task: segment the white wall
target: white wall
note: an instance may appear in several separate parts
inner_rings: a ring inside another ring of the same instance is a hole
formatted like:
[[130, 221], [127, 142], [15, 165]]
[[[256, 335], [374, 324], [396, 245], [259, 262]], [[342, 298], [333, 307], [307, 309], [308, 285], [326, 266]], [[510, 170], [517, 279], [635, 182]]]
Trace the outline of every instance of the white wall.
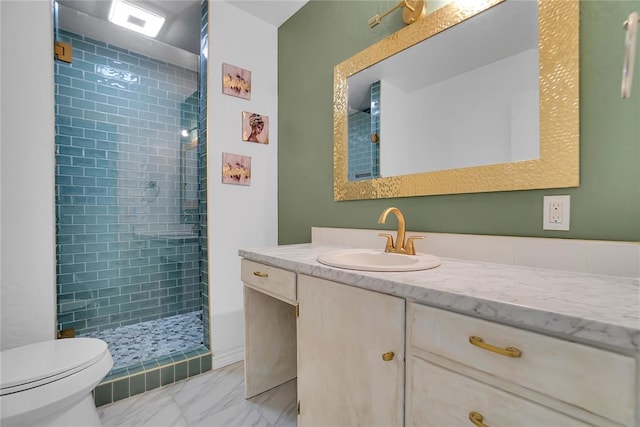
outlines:
[[[240, 277], [238, 248], [277, 245], [277, 28], [258, 19], [225, 2], [209, 1], [208, 107], [208, 173], [209, 277], [212, 338], [214, 356], [213, 363], [214, 368], [243, 359], [243, 288]], [[248, 100], [221, 94], [222, 67], [223, 62], [252, 71], [252, 99]], [[246, 187], [221, 183], [221, 164], [223, 152], [250, 156], [252, 169], [251, 185]], [[269, 145], [242, 142], [242, 111], [258, 113], [269, 117]]]
[[55, 274], [54, 155], [53, 27], [51, 1], [32, 1], [26, 2], [1, 0], [0, 5], [0, 50], [1, 54], [0, 95], [0, 189], [0, 225], [1, 247], [0, 251], [1, 349], [55, 338]]

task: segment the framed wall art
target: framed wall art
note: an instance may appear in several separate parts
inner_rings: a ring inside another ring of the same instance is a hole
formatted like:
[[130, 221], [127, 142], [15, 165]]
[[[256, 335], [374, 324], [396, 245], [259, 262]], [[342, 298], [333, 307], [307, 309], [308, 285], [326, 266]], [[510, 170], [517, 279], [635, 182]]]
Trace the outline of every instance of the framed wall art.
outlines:
[[249, 100], [251, 96], [251, 71], [246, 70], [229, 64], [223, 63], [222, 66], [222, 85], [223, 83], [222, 92], [225, 94]]
[[250, 186], [251, 181], [251, 157], [237, 154], [227, 153], [222, 153], [222, 183]]
[[261, 143], [264, 144], [269, 144], [269, 120], [268, 116], [258, 114], [249, 112], [242, 112], [242, 141]]

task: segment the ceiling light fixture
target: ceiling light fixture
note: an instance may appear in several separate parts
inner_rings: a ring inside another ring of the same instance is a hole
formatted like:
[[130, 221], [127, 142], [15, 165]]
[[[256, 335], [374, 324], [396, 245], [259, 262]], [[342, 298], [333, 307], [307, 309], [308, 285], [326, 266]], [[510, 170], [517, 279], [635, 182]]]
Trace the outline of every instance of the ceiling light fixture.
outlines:
[[127, 2], [123, 0], [113, 0], [109, 15], [109, 21], [113, 23], [129, 29], [143, 34], [150, 37], [156, 37], [156, 36], [165, 22], [165, 18], [159, 15]]

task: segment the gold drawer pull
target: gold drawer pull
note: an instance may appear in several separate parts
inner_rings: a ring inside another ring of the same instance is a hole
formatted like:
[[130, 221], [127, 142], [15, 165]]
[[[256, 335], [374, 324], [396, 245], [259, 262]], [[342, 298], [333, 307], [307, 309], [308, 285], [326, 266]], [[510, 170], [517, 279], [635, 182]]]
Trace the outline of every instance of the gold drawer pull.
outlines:
[[383, 361], [389, 361], [393, 360], [394, 356], [395, 356], [394, 352], [390, 351], [390, 352], [383, 353], [382, 356]]
[[258, 277], [260, 277], [265, 278], [269, 276], [268, 273], [263, 273], [258, 271], [254, 271], [253, 274], [254, 275]]
[[488, 425], [483, 422], [484, 418], [480, 413], [473, 411], [469, 413], [469, 418], [472, 424], [473, 424], [478, 427], [489, 427]]
[[501, 355], [510, 357], [515, 358], [521, 358], [522, 352], [518, 349], [513, 347], [509, 347], [503, 348], [493, 346], [484, 342], [482, 338], [475, 336], [470, 336], [469, 341], [471, 344], [484, 349]]

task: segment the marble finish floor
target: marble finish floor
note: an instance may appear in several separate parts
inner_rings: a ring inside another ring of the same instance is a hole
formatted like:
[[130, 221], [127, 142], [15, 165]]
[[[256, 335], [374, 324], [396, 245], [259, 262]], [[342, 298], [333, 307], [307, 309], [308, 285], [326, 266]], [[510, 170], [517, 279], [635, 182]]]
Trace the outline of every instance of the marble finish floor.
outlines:
[[192, 312], [159, 319], [86, 334], [82, 336], [101, 339], [106, 342], [114, 360], [113, 370], [126, 366], [194, 348], [200, 346], [203, 341], [203, 323], [201, 319], [201, 311]]
[[104, 427], [116, 426], [121, 427], [174, 427], [191, 426], [214, 427], [218, 426], [293, 427], [297, 426], [296, 403], [296, 381], [292, 380], [280, 386], [247, 400], [244, 397], [244, 370], [243, 361], [201, 375], [107, 405], [98, 407], [98, 412]]

